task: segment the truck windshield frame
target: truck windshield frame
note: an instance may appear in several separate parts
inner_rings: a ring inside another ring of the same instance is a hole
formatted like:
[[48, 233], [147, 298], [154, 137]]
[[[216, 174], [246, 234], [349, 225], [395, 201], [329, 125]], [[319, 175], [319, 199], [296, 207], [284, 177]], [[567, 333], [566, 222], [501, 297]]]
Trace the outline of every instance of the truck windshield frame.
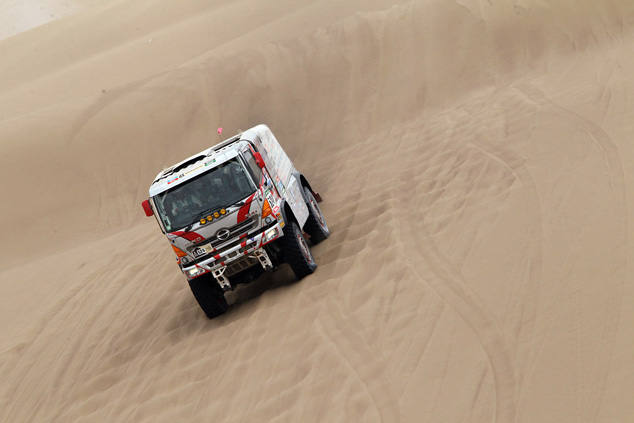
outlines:
[[189, 226], [208, 213], [212, 213], [223, 208], [228, 208], [232, 205], [250, 196], [257, 190], [257, 186], [252, 179], [249, 172], [238, 157], [234, 157], [185, 182], [158, 194], [153, 197], [159, 219], [167, 232], [172, 232], [180, 230]]

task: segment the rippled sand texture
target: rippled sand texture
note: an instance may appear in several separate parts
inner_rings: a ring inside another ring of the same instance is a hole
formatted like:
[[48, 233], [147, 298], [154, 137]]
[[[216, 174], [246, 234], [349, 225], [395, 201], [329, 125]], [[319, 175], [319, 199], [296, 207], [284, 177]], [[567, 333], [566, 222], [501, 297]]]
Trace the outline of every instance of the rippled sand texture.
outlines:
[[[474, 1], [237, 1], [88, 1], [72, 14], [0, 41], [0, 230], [2, 237], [0, 260], [0, 422], [634, 422], [634, 247], [634, 4], [630, 1]], [[228, 294], [230, 312], [212, 321], [204, 318], [154, 221], [144, 217], [140, 204], [154, 175], [162, 168], [216, 143], [218, 125], [229, 134], [266, 122], [321, 195], [332, 236], [313, 250], [320, 266], [314, 274], [297, 283], [287, 268]]]

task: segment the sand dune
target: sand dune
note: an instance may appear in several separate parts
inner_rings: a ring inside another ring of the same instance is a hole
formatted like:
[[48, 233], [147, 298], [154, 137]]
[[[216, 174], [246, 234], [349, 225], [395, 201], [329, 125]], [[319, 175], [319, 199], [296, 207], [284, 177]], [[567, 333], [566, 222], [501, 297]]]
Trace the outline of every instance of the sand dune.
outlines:
[[[2, 251], [0, 258], [0, 422], [209, 422], [458, 422], [627, 422], [634, 418], [630, 392], [634, 391], [634, 290], [632, 272], [634, 221], [634, 106], [634, 4], [626, 1], [345, 1], [135, 1], [79, 1], [72, 14], [0, 40], [0, 180]], [[288, 268], [229, 293], [230, 312], [212, 321], [204, 318], [155, 222], [144, 217], [140, 204], [156, 171], [215, 143], [218, 125], [230, 133], [266, 122], [321, 195], [332, 236], [314, 249], [318, 271], [297, 283]]]

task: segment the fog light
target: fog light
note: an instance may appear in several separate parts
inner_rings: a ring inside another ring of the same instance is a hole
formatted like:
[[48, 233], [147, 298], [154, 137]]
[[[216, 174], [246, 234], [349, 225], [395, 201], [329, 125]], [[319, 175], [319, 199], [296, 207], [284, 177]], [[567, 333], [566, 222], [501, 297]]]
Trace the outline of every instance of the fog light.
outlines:
[[187, 269], [187, 273], [189, 277], [195, 277], [200, 275], [208, 271], [202, 268], [196, 267], [188, 270]]
[[268, 243], [278, 237], [279, 232], [278, 231], [277, 226], [266, 231], [263, 237], [262, 244]]

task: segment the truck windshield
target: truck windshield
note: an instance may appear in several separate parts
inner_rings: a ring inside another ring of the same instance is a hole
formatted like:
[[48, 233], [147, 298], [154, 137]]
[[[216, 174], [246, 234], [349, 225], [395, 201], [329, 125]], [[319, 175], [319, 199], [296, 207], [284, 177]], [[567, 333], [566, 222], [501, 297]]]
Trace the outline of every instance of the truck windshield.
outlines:
[[226, 208], [251, 195], [257, 188], [240, 162], [234, 158], [200, 175], [193, 179], [155, 196], [154, 201], [161, 220], [166, 230], [170, 232], [187, 227], [208, 213], [213, 212], [222, 208]]

